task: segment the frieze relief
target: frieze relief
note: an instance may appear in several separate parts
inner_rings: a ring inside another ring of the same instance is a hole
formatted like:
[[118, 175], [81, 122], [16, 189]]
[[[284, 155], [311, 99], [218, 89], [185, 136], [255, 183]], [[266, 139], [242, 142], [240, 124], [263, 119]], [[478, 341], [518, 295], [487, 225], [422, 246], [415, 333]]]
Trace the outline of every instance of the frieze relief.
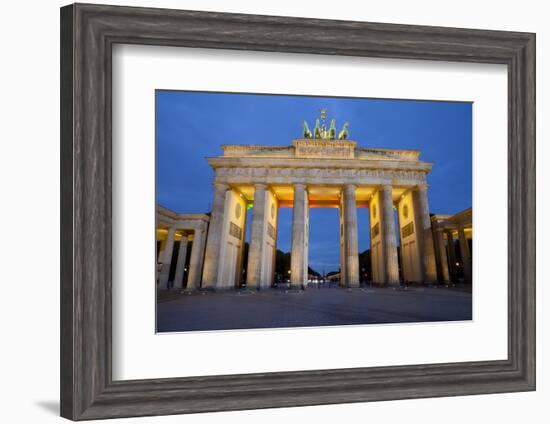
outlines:
[[337, 169], [317, 168], [249, 168], [239, 167], [232, 168], [222, 167], [215, 170], [217, 180], [235, 182], [238, 180], [259, 180], [262, 182], [265, 180], [284, 180], [285, 182], [318, 180], [325, 183], [334, 180], [350, 179], [351, 180], [364, 180], [383, 181], [388, 183], [413, 184], [421, 184], [426, 182], [426, 174], [422, 171], [397, 170], [347, 169], [341, 168]]

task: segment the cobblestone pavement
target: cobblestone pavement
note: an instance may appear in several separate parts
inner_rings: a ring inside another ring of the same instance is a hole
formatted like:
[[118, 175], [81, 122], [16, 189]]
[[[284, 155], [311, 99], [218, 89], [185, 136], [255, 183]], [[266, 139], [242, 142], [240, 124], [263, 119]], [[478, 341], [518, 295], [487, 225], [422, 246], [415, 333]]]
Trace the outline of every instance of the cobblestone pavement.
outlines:
[[301, 327], [355, 324], [403, 323], [443, 321], [472, 320], [472, 296], [470, 290], [458, 287], [413, 287], [408, 289], [376, 288], [345, 289], [341, 288], [310, 288], [304, 291], [290, 291], [278, 289], [269, 289], [258, 292], [244, 291], [177, 293], [159, 293], [157, 307], [157, 328], [159, 332], [262, 328]]

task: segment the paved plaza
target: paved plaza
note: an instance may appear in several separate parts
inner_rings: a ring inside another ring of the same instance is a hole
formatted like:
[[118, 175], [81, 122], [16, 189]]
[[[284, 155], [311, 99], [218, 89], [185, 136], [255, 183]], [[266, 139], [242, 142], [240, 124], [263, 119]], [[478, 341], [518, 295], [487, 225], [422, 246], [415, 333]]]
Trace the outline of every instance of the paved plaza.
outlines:
[[310, 288], [304, 291], [297, 291], [281, 289], [268, 289], [260, 291], [226, 291], [212, 292], [198, 291], [188, 294], [177, 291], [159, 291], [157, 301], [157, 332], [221, 330], [232, 329], [302, 327], [359, 324], [404, 323], [423, 322], [472, 320], [472, 304], [471, 285], [463, 286], [411, 287], [404, 289], [367, 287], [351, 289], [336, 287]]

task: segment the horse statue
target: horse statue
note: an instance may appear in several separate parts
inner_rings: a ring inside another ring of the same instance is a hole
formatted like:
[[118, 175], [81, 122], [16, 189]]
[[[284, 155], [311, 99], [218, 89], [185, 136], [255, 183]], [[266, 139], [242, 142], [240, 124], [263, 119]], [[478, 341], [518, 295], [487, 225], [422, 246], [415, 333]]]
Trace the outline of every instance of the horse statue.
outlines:
[[338, 136], [338, 139], [341, 140], [346, 140], [349, 136], [349, 130], [348, 132], [349, 123], [347, 122], [345, 122], [343, 127]]
[[312, 133], [309, 128], [307, 123], [304, 119], [303, 124], [303, 134], [304, 138], [312, 138]]
[[331, 140], [335, 140], [336, 138], [336, 120], [333, 118], [331, 121], [329, 131], [329, 139]]
[[321, 131], [320, 123], [319, 119], [316, 119], [316, 124], [314, 130], [314, 138], [316, 139], [320, 139], [322, 138]]

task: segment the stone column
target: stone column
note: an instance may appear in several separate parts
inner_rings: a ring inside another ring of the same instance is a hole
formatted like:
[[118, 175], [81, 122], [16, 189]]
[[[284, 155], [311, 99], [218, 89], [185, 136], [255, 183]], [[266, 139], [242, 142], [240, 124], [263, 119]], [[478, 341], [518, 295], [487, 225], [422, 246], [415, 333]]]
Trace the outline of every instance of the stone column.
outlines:
[[[397, 227], [396, 229], [398, 241], [399, 244], [397, 248], [398, 254], [398, 271], [400, 271], [399, 277], [401, 282], [401, 279], [405, 280], [404, 262], [403, 251], [403, 243], [401, 231], [402, 226], [401, 221], [401, 214], [399, 214], [401, 198], [397, 204]], [[401, 267], [399, 270], [399, 257], [401, 260]]]
[[179, 289], [183, 288], [183, 278], [187, 253], [188, 236], [182, 235], [181, 239], [177, 258], [175, 275], [174, 280], [174, 288]]
[[163, 257], [163, 253], [165, 248], [165, 240], [157, 240], [157, 242], [160, 242], [160, 245], [158, 249], [157, 256], [157, 263], [161, 263]]
[[355, 185], [346, 185], [344, 188], [343, 193], [345, 205], [344, 210], [345, 251], [346, 271], [346, 279], [345, 283], [347, 287], [359, 287], [360, 283], [359, 276], [358, 238], [358, 233], [357, 218]]
[[296, 289], [300, 289], [308, 282], [304, 280], [304, 273], [307, 281], [307, 270], [305, 262], [306, 254], [305, 250], [306, 242], [306, 196], [307, 196], [305, 184], [294, 184], [294, 202], [293, 211], [292, 234], [291, 263], [291, 288]]
[[[273, 276], [271, 284], [272, 287], [276, 282], [276, 266], [277, 238], [278, 230], [279, 206], [279, 202], [277, 198], [276, 202], [276, 206], [275, 231], [274, 246], [274, 250], [272, 258], [272, 272]], [[285, 277], [283, 274], [283, 278]]]
[[418, 186], [417, 190], [413, 192], [416, 219], [415, 220], [418, 233], [417, 238], [420, 242], [420, 251], [422, 259], [423, 278], [425, 282], [435, 283], [437, 280], [437, 270], [436, 266], [434, 245], [429, 210], [427, 192], [427, 185], [423, 184]]
[[306, 190], [305, 203], [305, 226], [304, 235], [305, 233], [304, 240], [304, 266], [303, 264], [304, 274], [303, 279], [307, 285], [309, 274], [308, 270], [309, 258], [309, 203], [308, 194]]
[[399, 274], [397, 252], [395, 227], [393, 211], [392, 186], [390, 185], [384, 185], [380, 191], [380, 205], [382, 210], [380, 212], [380, 221], [382, 228], [384, 262], [385, 264], [385, 283], [392, 285], [399, 285]]
[[206, 229], [196, 229], [194, 233], [191, 250], [187, 283], [186, 290], [190, 291], [200, 288], [200, 281], [202, 266], [203, 264], [205, 239]]
[[218, 270], [220, 258], [219, 254], [221, 245], [223, 226], [223, 217], [225, 213], [225, 206], [226, 194], [229, 189], [228, 184], [219, 183], [215, 183], [214, 198], [212, 209], [204, 261], [203, 284], [203, 288], [215, 288], [217, 285]]
[[447, 239], [447, 249], [449, 268], [450, 276], [450, 280], [454, 282], [456, 281], [457, 272], [456, 271], [456, 257], [455, 252], [453, 235], [451, 230], [446, 230], [445, 232]]
[[265, 245], [264, 235], [265, 237], [266, 205], [266, 194], [267, 186], [264, 184], [255, 184], [254, 203], [252, 214], [252, 220], [250, 230], [250, 241], [248, 257], [247, 272], [247, 288], [254, 289], [259, 289], [261, 284], [262, 266], [262, 261]]
[[165, 248], [162, 253], [162, 267], [161, 272], [159, 278], [159, 289], [167, 289], [171, 262], [172, 258], [174, 243], [176, 229], [171, 227], [168, 231]]
[[243, 231], [242, 232], [240, 241], [241, 245], [238, 252], [237, 267], [236, 265], [237, 272], [237, 276], [235, 288], [240, 289], [242, 286], [243, 280], [244, 252], [246, 236], [247, 220], [247, 212], [246, 214], [247, 207], [245, 202], [243, 214], [243, 223], [242, 227]]
[[449, 283], [449, 268], [448, 264], [447, 257], [443, 235], [443, 229], [436, 228], [435, 232], [436, 240], [436, 244], [438, 251], [438, 255], [439, 261], [441, 268], [441, 276], [444, 283]]
[[472, 271], [471, 258], [470, 251], [467, 239], [464, 232], [464, 228], [460, 227], [458, 230], [459, 242], [463, 268], [464, 274], [465, 283], [472, 283]]
[[345, 227], [345, 208], [344, 199], [342, 194], [339, 201], [339, 224], [340, 246], [340, 273], [339, 286], [344, 287], [346, 279], [346, 244], [345, 242], [346, 238]]

